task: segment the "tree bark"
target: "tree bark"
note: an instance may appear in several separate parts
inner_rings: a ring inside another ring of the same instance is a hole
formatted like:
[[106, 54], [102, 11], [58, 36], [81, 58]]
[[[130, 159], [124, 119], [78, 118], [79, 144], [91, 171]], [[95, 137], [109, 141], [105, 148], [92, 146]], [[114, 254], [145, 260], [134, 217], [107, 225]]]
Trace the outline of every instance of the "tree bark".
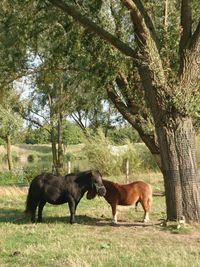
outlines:
[[167, 218], [169, 220], [180, 220], [184, 216], [186, 222], [191, 222], [193, 221], [200, 222], [200, 197], [198, 173], [195, 152], [195, 135], [191, 119], [177, 115], [177, 116], [168, 118], [164, 123], [160, 124], [157, 128], [158, 139], [160, 146], [160, 150], [162, 162], [162, 172], [164, 177], [164, 181], [166, 194]]

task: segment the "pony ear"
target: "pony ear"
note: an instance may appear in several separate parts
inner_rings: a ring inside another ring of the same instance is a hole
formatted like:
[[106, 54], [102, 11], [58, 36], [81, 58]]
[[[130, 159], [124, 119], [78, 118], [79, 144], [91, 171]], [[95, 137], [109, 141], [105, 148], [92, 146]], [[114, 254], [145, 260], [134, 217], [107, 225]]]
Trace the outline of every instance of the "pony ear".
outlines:
[[91, 170], [91, 176], [100, 175], [98, 176], [102, 177], [101, 172], [100, 174], [99, 170]]
[[97, 193], [93, 190], [91, 190], [87, 192], [86, 197], [89, 201], [90, 200], [94, 198], [95, 198], [96, 194]]

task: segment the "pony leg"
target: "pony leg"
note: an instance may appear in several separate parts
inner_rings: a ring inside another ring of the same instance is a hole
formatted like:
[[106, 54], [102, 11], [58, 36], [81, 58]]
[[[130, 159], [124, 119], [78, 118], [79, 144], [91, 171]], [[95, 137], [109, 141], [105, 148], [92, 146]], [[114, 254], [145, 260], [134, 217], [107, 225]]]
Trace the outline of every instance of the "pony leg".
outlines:
[[33, 207], [32, 205], [32, 209], [30, 213], [31, 213], [31, 222], [34, 223], [35, 223], [35, 215], [36, 213], [37, 205], [36, 203]]
[[139, 199], [135, 204], [135, 211], [138, 211], [138, 204], [140, 203]]
[[149, 218], [149, 214], [150, 213], [146, 212], [145, 211], [144, 218], [143, 222], [145, 223], [149, 221], [150, 219]]
[[46, 201], [40, 201], [38, 208], [38, 217], [37, 221], [38, 223], [42, 222], [42, 212], [44, 207], [46, 203]]
[[112, 210], [112, 215], [113, 217], [112, 222], [115, 224], [117, 224], [117, 215], [116, 206], [118, 205], [113, 205], [111, 206]]
[[144, 212], [144, 217], [143, 222], [145, 223], [149, 221], [150, 220], [149, 217], [149, 212], [150, 208], [149, 201], [145, 201], [145, 203], [143, 202], [141, 202]]
[[71, 199], [68, 203], [70, 211], [70, 222], [71, 224], [75, 223], [75, 216], [76, 206], [78, 205], [76, 205], [74, 200]]

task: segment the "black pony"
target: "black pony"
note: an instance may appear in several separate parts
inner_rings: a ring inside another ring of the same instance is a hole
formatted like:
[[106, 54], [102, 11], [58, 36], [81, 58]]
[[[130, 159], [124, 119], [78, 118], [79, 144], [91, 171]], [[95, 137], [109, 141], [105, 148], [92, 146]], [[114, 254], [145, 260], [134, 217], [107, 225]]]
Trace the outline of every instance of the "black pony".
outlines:
[[70, 211], [70, 222], [71, 224], [75, 222], [75, 214], [77, 206], [86, 191], [95, 190], [99, 196], [103, 196], [106, 194], [106, 190], [102, 182], [101, 174], [97, 171], [83, 171], [85, 172], [73, 173], [69, 174], [65, 176], [57, 176], [51, 173], [43, 173], [34, 178], [31, 183], [29, 189], [26, 204], [26, 210], [25, 212], [31, 216], [31, 222], [35, 223], [35, 213], [38, 206], [38, 217], [37, 222], [42, 222], [42, 211], [46, 203], [47, 202], [54, 205], [57, 205], [69, 202], [68, 203]]

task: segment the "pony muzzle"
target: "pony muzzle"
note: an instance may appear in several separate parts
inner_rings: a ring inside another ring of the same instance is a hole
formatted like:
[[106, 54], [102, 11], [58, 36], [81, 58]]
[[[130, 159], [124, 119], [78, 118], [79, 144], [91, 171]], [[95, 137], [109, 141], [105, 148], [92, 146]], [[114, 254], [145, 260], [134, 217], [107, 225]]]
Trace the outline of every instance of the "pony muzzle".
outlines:
[[99, 186], [99, 185], [94, 183], [94, 186], [96, 190], [97, 195], [100, 196], [105, 196], [106, 194], [106, 188], [103, 186]]

